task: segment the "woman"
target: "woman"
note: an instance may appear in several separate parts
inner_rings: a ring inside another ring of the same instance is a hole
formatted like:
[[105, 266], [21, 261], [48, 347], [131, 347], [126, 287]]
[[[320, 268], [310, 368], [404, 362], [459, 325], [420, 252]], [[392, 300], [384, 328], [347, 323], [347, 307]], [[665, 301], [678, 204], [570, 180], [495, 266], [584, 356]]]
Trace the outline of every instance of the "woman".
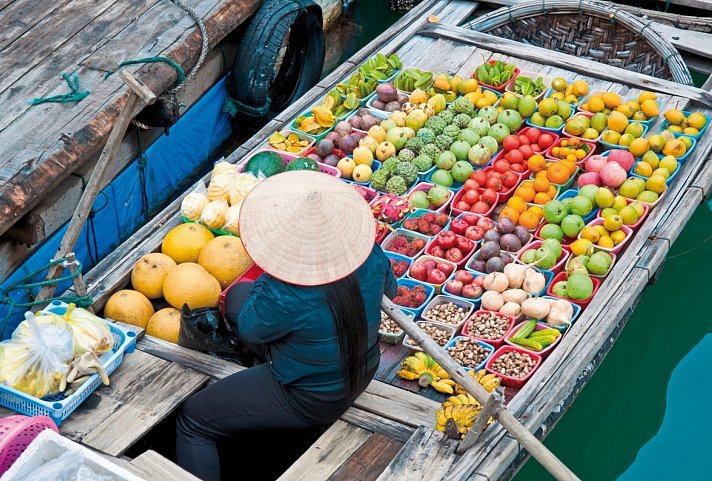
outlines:
[[325, 174], [308, 171], [293, 171], [274, 176], [260, 183], [245, 199], [241, 208], [240, 231], [245, 248], [251, 257], [265, 272], [247, 291], [241, 283], [227, 293], [226, 316], [231, 321], [240, 340], [267, 362], [229, 376], [191, 397], [182, 408], [177, 421], [177, 459], [181, 466], [206, 481], [220, 480], [216, 441], [246, 431], [280, 429], [305, 429], [331, 424], [342, 415], [373, 378], [379, 362], [378, 332], [380, 323], [380, 305], [383, 294], [394, 297], [397, 288], [389, 260], [374, 242], [375, 224], [369, 208], [353, 187]]

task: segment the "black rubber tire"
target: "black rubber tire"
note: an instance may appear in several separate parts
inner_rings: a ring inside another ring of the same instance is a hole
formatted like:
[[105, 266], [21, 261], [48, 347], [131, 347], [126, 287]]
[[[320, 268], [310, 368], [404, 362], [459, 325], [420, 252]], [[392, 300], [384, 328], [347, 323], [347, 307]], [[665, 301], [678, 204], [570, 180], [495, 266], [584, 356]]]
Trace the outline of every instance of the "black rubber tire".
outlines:
[[[264, 106], [269, 98], [271, 102], [269, 110], [263, 117], [273, 117], [314, 86], [320, 78], [323, 66], [325, 50], [321, 8], [308, 0], [266, 0], [250, 20], [239, 43], [230, 78], [229, 91], [231, 96], [244, 104], [257, 109]], [[286, 52], [280, 67], [277, 71], [278, 54], [286, 41]], [[244, 111], [240, 114], [260, 118], [260, 115]]]

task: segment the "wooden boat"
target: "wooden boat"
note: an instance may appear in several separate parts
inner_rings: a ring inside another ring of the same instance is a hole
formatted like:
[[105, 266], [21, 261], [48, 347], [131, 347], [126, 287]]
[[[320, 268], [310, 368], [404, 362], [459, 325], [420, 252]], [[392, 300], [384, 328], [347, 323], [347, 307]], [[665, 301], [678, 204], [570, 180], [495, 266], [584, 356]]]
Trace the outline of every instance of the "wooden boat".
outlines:
[[[528, 455], [500, 424], [492, 423], [465, 454], [456, 454], [457, 443], [433, 429], [434, 415], [440, 400], [394, 379], [393, 368], [406, 354], [401, 347], [384, 345], [378, 376], [339, 421], [332, 426], [279, 478], [286, 481], [339, 479], [398, 480], [477, 480], [510, 479]], [[712, 136], [705, 135], [684, 165], [664, 196], [624, 250], [592, 302], [540, 368], [521, 390], [506, 389], [507, 409], [540, 439], [548, 434], [579, 393], [616, 340], [648, 283], [653, 283], [671, 245], [712, 185]], [[478, 6], [463, 0], [433, 0], [422, 3], [313, 88], [309, 93], [283, 112], [226, 158], [236, 164], [261, 147], [270, 133], [280, 129], [376, 52], [397, 52], [404, 65], [411, 65], [436, 72], [443, 71], [468, 75], [487, 58], [511, 61], [528, 71], [588, 81], [591, 90], [609, 90], [631, 97], [647, 89], [658, 93], [662, 111], [672, 108], [697, 110], [709, 117], [712, 113], [712, 97], [708, 90], [687, 86], [458, 27]], [[202, 385], [243, 368], [143, 334], [137, 349], [112, 376], [112, 385], [98, 390], [59, 430], [66, 436], [117, 459], [132, 445]], [[181, 222], [178, 212], [182, 195], [84, 276], [97, 309], [115, 292], [128, 286], [131, 268], [142, 255], [158, 250], [166, 232]], [[174, 479], [193, 479], [173, 466]], [[129, 420], [134, 421], [131, 430], [114, 430]]]

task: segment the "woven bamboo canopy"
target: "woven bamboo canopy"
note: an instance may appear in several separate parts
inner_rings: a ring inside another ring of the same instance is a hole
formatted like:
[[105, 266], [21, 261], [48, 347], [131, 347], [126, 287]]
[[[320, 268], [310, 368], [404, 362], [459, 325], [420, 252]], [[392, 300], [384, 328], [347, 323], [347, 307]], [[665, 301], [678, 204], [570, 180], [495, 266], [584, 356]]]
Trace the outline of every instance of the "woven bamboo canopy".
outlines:
[[659, 78], [668, 79], [687, 85], [693, 84], [690, 73], [677, 49], [656, 32], [651, 25], [651, 21], [636, 17], [607, 2], [599, 2], [587, 0], [533, 0], [521, 2], [501, 8], [477, 18], [464, 26], [471, 29], [600, 62], [604, 64], [627, 69]]

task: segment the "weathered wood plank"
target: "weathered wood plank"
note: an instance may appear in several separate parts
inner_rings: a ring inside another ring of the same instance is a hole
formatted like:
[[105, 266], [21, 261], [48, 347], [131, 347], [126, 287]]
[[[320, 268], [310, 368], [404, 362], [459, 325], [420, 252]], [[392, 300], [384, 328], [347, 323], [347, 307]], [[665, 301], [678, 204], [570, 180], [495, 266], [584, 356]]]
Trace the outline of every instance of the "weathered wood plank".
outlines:
[[179, 466], [152, 450], [148, 450], [143, 453], [128, 463], [130, 465], [136, 467], [146, 474], [147, 479], [167, 481], [199, 481], [199, 479], [181, 468]]
[[[111, 455], [117, 456], [121, 454], [139, 439], [192, 394], [202, 387], [207, 381], [207, 376], [172, 363], [165, 370], [153, 378], [143, 389], [103, 420], [89, 433], [82, 438], [82, 443]], [[117, 426], [132, 426], [132, 429], [117, 429]]]
[[441, 479], [451, 479], [445, 477], [448, 469], [453, 462], [455, 449], [458, 441], [447, 438], [444, 434], [427, 427], [420, 427], [378, 478], [378, 481], [423, 481]]
[[4, 26], [0, 33], [0, 51], [4, 49], [11, 43], [15, 41], [26, 32], [32, 29], [41, 21], [45, 18], [52, 16], [55, 11], [68, 3], [68, 0], [57, 1], [48, 6], [46, 0], [8, 0], [4, 6], [0, 6], [0, 24]]
[[413, 427], [388, 419], [362, 409], [352, 407], [340, 418], [344, 421], [371, 432], [378, 433], [393, 439], [404, 443], [408, 440], [414, 431]]
[[328, 481], [375, 481], [380, 474], [396, 455], [404, 444], [389, 438], [380, 434], [375, 433], [370, 435], [366, 441], [359, 447], [349, 459], [328, 478]]
[[368, 438], [371, 434], [369, 432], [341, 421], [337, 421], [280, 477], [278, 481], [318, 481], [327, 480]]
[[369, 386], [364, 393], [355, 400], [354, 405], [359, 408], [413, 427], [433, 425], [435, 410], [439, 407], [440, 403], [401, 389], [374, 380]]

